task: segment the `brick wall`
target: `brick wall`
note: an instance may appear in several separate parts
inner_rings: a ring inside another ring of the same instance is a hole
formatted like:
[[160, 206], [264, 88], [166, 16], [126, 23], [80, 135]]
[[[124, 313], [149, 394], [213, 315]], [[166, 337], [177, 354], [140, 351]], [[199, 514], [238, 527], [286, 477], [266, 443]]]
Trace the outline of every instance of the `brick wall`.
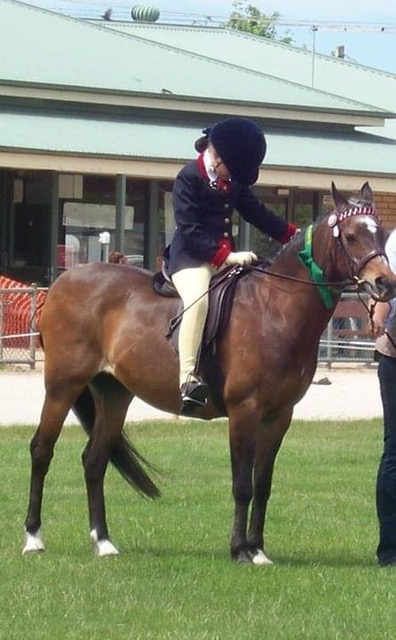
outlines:
[[380, 193], [375, 193], [375, 201], [378, 212], [384, 225], [388, 229], [392, 229], [396, 227], [396, 194]]

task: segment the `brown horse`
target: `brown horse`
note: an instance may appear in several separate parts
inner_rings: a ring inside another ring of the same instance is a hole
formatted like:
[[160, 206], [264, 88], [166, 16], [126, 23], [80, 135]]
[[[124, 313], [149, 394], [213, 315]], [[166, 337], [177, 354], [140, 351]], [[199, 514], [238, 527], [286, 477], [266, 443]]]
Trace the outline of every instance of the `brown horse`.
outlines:
[[[365, 182], [357, 199], [346, 200], [332, 183], [334, 211], [297, 236], [283, 249], [269, 268], [259, 266], [238, 280], [228, 325], [217, 347], [215, 358], [209, 369], [217, 371], [208, 405], [196, 414], [202, 419], [228, 416], [232, 472], [232, 486], [235, 508], [230, 554], [236, 561], [267, 565], [271, 562], [264, 552], [264, 523], [275, 458], [292, 418], [294, 405], [304, 396], [315, 374], [319, 341], [346, 284], [364, 287], [378, 300], [387, 300], [394, 296], [396, 280], [384, 255], [385, 232], [376, 214], [369, 185]], [[162, 297], [153, 290], [153, 273], [134, 267], [95, 263], [67, 271], [52, 285], [42, 311], [40, 330], [45, 352], [45, 399], [39, 426], [31, 442], [32, 470], [24, 552], [44, 550], [40, 529], [44, 482], [58, 437], [68, 411], [73, 408], [89, 435], [83, 458], [88, 501], [91, 538], [98, 555], [116, 554], [117, 550], [109, 539], [104, 500], [104, 478], [109, 459], [139, 492], [154, 498], [160, 493], [144, 468], [145, 462], [127, 440], [122, 430], [129, 405], [135, 395], [161, 410], [178, 414], [181, 402], [178, 383], [178, 357], [167, 335], [170, 321], [180, 310], [179, 299]]]

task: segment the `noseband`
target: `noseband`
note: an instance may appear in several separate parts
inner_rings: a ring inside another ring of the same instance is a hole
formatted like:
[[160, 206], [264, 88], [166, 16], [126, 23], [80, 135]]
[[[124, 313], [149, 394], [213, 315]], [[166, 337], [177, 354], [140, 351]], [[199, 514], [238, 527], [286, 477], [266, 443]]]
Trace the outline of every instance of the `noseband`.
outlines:
[[344, 209], [337, 213], [333, 213], [329, 216], [328, 225], [333, 229], [333, 235], [339, 242], [339, 244], [349, 266], [351, 279], [360, 285], [360, 274], [365, 265], [373, 259], [377, 257], [383, 257], [387, 260], [386, 254], [381, 250], [374, 250], [360, 260], [358, 260], [352, 256], [342, 241], [340, 225], [342, 222], [349, 218], [359, 215], [373, 216], [377, 220], [379, 220], [379, 216], [375, 208], [368, 205], [356, 205]]

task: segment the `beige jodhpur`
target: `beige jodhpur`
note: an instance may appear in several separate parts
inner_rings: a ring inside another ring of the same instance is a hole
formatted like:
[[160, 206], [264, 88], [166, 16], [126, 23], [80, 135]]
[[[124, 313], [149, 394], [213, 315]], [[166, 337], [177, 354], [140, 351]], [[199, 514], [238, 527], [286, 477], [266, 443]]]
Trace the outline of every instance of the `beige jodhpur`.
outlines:
[[201, 343], [208, 310], [208, 289], [212, 275], [222, 270], [211, 267], [207, 262], [198, 267], [182, 269], [172, 276], [172, 280], [183, 302], [184, 312], [182, 316], [179, 333], [180, 386], [186, 382], [194, 372]]

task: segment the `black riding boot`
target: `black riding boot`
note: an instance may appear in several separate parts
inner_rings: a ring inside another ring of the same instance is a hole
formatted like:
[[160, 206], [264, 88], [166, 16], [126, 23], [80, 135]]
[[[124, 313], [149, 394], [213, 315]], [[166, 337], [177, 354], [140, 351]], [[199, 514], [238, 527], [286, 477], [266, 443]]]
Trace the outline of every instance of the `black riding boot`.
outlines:
[[181, 386], [180, 390], [182, 399], [181, 414], [189, 416], [194, 414], [198, 408], [204, 407], [207, 403], [208, 393], [209, 390], [207, 385], [203, 380], [196, 376], [192, 376]]

